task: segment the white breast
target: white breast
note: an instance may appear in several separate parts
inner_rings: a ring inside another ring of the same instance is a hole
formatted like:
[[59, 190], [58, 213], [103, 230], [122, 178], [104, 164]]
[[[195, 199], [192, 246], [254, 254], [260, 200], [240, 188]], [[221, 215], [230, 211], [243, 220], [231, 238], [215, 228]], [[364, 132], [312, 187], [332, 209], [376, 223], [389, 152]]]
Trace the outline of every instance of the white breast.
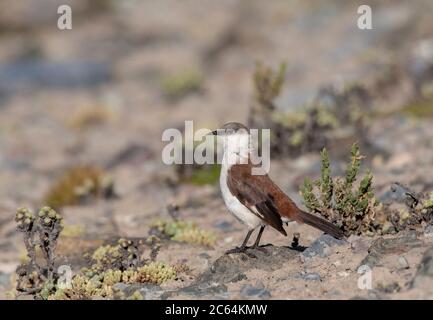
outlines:
[[227, 177], [228, 169], [223, 160], [223, 164], [221, 168], [220, 181], [220, 186], [223, 198], [225, 203], [229, 210], [239, 221], [248, 226], [250, 230], [254, 229], [263, 224], [262, 220], [254, 214], [246, 207], [234, 196], [231, 193], [228, 187], [227, 182]]

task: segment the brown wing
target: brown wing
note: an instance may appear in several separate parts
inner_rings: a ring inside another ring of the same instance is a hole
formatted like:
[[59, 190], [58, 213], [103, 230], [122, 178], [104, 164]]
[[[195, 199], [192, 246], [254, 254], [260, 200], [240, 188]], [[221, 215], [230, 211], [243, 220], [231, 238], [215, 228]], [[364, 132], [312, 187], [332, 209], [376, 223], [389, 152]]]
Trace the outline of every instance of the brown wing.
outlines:
[[343, 232], [336, 226], [322, 218], [299, 209], [293, 201], [266, 175], [251, 175], [252, 164], [232, 165], [229, 174], [230, 178], [228, 182], [229, 188], [232, 193], [236, 195], [238, 199], [254, 213], [276, 229], [286, 235], [282, 225], [281, 217], [286, 217], [291, 220], [301, 223], [305, 223], [321, 230], [339, 239], [344, 237]]
[[281, 218], [272, 194], [266, 192], [266, 188], [263, 187], [263, 183], [267, 183], [266, 179], [270, 180], [268, 176], [255, 175], [251, 175], [251, 164], [239, 164], [231, 166], [227, 179], [228, 188], [234, 196], [254, 214], [271, 226], [283, 234], [287, 235], [283, 227]]

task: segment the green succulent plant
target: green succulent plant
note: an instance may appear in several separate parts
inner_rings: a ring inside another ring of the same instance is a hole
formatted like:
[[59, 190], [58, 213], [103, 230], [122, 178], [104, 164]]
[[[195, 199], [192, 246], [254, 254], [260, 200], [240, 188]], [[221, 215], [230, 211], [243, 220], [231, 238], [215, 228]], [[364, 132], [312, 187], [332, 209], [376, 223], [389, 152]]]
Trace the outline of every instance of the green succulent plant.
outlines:
[[202, 73], [196, 68], [192, 68], [180, 72], [165, 76], [161, 82], [162, 91], [164, 95], [170, 99], [175, 100], [179, 99], [183, 97], [192, 92], [196, 92], [200, 91], [203, 87], [204, 78]]
[[313, 182], [309, 179], [306, 179], [301, 187], [300, 192], [306, 206], [310, 211], [320, 213], [323, 217], [339, 226], [348, 237], [351, 234], [360, 234], [368, 232], [373, 229], [373, 222], [375, 218], [377, 202], [374, 193], [372, 185], [373, 177], [370, 171], [366, 173], [357, 186], [355, 185], [363, 156], [361, 155], [357, 144], [352, 144], [350, 161], [346, 169], [346, 173], [344, 178], [333, 178], [331, 175], [329, 155], [325, 148], [321, 152], [322, 159], [321, 178]]
[[261, 104], [270, 106], [275, 98], [279, 95], [282, 89], [285, 79], [286, 67], [287, 67], [286, 63], [281, 63], [277, 71], [275, 71], [271, 68], [266, 66], [261, 63], [257, 63], [253, 78], [255, 93], [255, 99]]
[[196, 224], [192, 222], [188, 222], [180, 220], [159, 220], [152, 226], [160, 232], [174, 241], [183, 242], [191, 244], [196, 244], [212, 246], [216, 240], [215, 235], [211, 232], [206, 230], [202, 230], [198, 228]]
[[55, 181], [44, 197], [44, 203], [53, 208], [58, 209], [68, 205], [76, 205], [86, 201], [86, 200], [98, 197], [108, 198], [112, 197], [114, 193], [113, 188], [113, 182], [110, 176], [100, 168], [92, 166], [77, 166], [67, 171]]

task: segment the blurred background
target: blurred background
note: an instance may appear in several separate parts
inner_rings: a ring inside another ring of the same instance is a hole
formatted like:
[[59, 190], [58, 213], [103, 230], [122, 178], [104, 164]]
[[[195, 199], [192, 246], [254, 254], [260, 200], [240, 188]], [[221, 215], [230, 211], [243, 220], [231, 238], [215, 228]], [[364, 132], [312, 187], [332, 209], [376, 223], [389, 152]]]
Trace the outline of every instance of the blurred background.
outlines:
[[[17, 240], [13, 218], [16, 208], [22, 205], [37, 208], [47, 203], [60, 208], [68, 224], [85, 226], [85, 233], [96, 239], [116, 235], [142, 236], [150, 220], [164, 213], [168, 203], [176, 203], [184, 208], [183, 214], [218, 232], [232, 232], [222, 220], [238, 228], [236, 222], [226, 213], [215, 184], [217, 171], [211, 168], [202, 172], [166, 166], [161, 161], [162, 131], [167, 128], [183, 129], [185, 120], [193, 120], [196, 128], [216, 128], [227, 121], [239, 121], [250, 125], [260, 123], [260, 108], [267, 108], [257, 104], [258, 78], [283, 70], [284, 81], [278, 93], [272, 97], [272, 114], [262, 126], [279, 124], [277, 143], [293, 146], [282, 150], [274, 146], [271, 176], [293, 197], [299, 202], [298, 186], [306, 176], [317, 177], [320, 173], [320, 148], [328, 145], [336, 174], [344, 172], [338, 161], [347, 159], [352, 141], [358, 141], [372, 171], [377, 192], [385, 192], [393, 181], [402, 182], [421, 192], [433, 190], [433, 39], [432, 0], [371, 0], [373, 30], [360, 30], [357, 26], [359, 1], [318, 0], [314, 1], [203, 0], [199, 1], [78, 0], [66, 1], [44, 0], [0, 0], [0, 275], [5, 275], [0, 285], [7, 286], [7, 278], [15, 269], [23, 246]], [[65, 174], [77, 166], [87, 174], [100, 175], [98, 191], [86, 189], [86, 183], [68, 191], [56, 189], [73, 184]], [[325, 106], [331, 110], [326, 120], [319, 120], [317, 129], [306, 126], [304, 110], [313, 105]], [[57, 7], [66, 3], [72, 7], [72, 30], [57, 29]], [[239, 242], [244, 233], [236, 231], [232, 240], [219, 242], [220, 250]], [[88, 193], [98, 197], [89, 200]]]

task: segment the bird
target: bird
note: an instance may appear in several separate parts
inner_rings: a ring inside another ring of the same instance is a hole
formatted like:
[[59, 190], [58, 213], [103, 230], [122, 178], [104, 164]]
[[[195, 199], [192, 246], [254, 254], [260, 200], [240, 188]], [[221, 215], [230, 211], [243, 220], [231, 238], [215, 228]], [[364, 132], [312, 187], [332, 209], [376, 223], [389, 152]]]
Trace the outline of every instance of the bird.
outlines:
[[[261, 175], [253, 174], [252, 169], [258, 166], [251, 161], [251, 155], [254, 148], [250, 142], [250, 131], [246, 126], [238, 122], [229, 122], [219, 129], [213, 131], [208, 134], [223, 138], [223, 155], [219, 182], [223, 200], [229, 211], [233, 216], [249, 229], [241, 246], [227, 251], [228, 254], [245, 252], [249, 249], [258, 249], [261, 237], [266, 226], [270, 226], [283, 235], [288, 236], [282, 224], [293, 221], [307, 224], [333, 236], [338, 239], [343, 238], [343, 233], [338, 227], [324, 219], [300, 209], [289, 196], [284, 193], [281, 189], [266, 173]], [[247, 246], [252, 233], [259, 228], [256, 240], [251, 248]]]

